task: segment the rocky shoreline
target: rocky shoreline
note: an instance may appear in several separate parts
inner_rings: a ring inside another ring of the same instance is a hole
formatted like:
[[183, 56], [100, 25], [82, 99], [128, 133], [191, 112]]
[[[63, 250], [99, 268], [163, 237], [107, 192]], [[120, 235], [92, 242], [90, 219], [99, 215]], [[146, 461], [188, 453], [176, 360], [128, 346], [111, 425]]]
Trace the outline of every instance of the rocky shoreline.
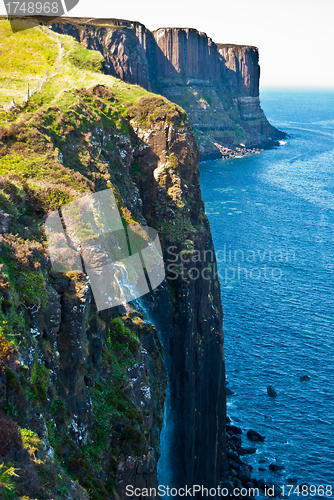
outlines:
[[[282, 498], [282, 490], [277, 484], [266, 481], [262, 478], [256, 478], [252, 476], [253, 467], [242, 459], [243, 456], [250, 455], [257, 452], [256, 444], [264, 441], [265, 437], [260, 434], [256, 431], [251, 429], [246, 434], [251, 446], [243, 447], [242, 438], [243, 433], [242, 429], [232, 424], [230, 419], [227, 415], [226, 422], [226, 438], [227, 460], [227, 468], [221, 483], [221, 488], [227, 489], [230, 493], [228, 498], [235, 499], [240, 498], [241, 492], [238, 497], [233, 495], [233, 491], [238, 488], [239, 490], [244, 489], [251, 490], [255, 490], [253, 495], [242, 495], [242, 499], [249, 499], [260, 498], [256, 494], [257, 488], [261, 496], [278, 498]], [[276, 472], [283, 469], [284, 465], [276, 462], [269, 465], [269, 469]], [[260, 458], [259, 463], [264, 463], [265, 459]], [[259, 469], [266, 470], [265, 467]]]
[[221, 159], [228, 159], [237, 158], [245, 156], [248, 156], [252, 154], [260, 154], [265, 149], [255, 148], [248, 148], [242, 144], [238, 147], [231, 148], [225, 147], [217, 143], [215, 143], [215, 145], [218, 149], [220, 154], [221, 154]]

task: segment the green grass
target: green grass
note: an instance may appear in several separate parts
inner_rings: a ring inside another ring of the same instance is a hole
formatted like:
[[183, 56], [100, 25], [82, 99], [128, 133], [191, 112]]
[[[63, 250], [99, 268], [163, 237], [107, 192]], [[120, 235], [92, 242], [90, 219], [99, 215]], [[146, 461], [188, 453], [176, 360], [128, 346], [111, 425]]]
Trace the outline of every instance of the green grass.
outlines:
[[65, 47], [67, 51], [65, 58], [71, 65], [77, 68], [84, 70], [94, 71], [98, 72], [102, 70], [104, 58], [98, 51], [87, 50], [80, 45], [76, 43], [74, 39], [70, 37], [66, 37]]
[[[104, 59], [99, 52], [85, 49], [71, 37], [64, 35], [57, 35], [46, 27], [36, 25], [33, 21], [30, 29], [13, 33], [9, 22], [5, 20], [0, 20], [0, 105], [4, 106], [9, 104], [13, 97], [16, 104], [23, 105], [26, 97], [28, 82], [31, 91], [35, 90], [38, 79], [40, 85], [48, 71], [48, 78], [46, 84], [32, 96], [33, 101], [40, 101], [50, 102], [64, 89], [87, 87], [95, 83], [107, 84], [112, 85], [114, 80], [112, 77], [100, 73]], [[62, 42], [63, 50], [62, 56], [58, 40]]]
[[36, 26], [32, 20], [31, 23], [34, 27], [30, 29], [13, 33], [9, 22], [4, 20], [0, 20], [0, 71], [1, 75], [0, 80], [0, 104], [8, 104], [13, 97], [16, 103], [22, 104], [29, 83], [32, 89], [36, 86], [37, 79], [41, 82], [45, 75], [46, 70], [51, 72], [54, 67], [59, 51], [58, 44], [54, 37], [49, 35], [48, 30]]

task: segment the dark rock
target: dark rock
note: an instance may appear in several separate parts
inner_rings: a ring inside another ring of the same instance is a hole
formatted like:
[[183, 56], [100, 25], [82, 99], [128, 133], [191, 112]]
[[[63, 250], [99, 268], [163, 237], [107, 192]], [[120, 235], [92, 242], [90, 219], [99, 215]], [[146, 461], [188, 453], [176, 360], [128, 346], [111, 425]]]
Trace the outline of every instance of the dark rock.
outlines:
[[240, 447], [241, 445], [241, 437], [236, 435], [229, 436], [228, 433], [226, 437], [227, 442], [236, 447]]
[[242, 465], [239, 470], [238, 478], [244, 483], [250, 482], [251, 478], [251, 473], [248, 465]]
[[227, 432], [231, 432], [233, 434], [242, 434], [243, 431], [238, 427], [233, 425], [226, 425], [226, 430]]
[[226, 416], [226, 422], [227, 424], [231, 423], [231, 420], [229, 416]]
[[246, 448], [240, 448], [239, 453], [241, 456], [245, 455], [254, 454], [256, 452], [256, 448], [254, 447], [248, 447]]
[[124, 305], [118, 305], [117, 308], [117, 312], [120, 316], [124, 316], [126, 313], [126, 309]]
[[298, 480], [299, 479], [295, 477], [291, 477], [286, 479], [287, 484], [297, 484]]
[[311, 377], [307, 375], [303, 375], [305, 376], [302, 376], [298, 379], [302, 382], [306, 382], [311, 380]]
[[240, 466], [239, 463], [233, 460], [231, 460], [230, 459], [229, 464], [232, 469], [239, 470]]
[[282, 491], [281, 487], [276, 484], [273, 484], [274, 490], [274, 497], [279, 497], [277, 496], [281, 495]]
[[264, 490], [266, 486], [266, 482], [265, 484], [264, 478], [263, 480], [262, 478], [258, 480], [257, 483], [257, 487], [262, 490], [264, 491]]
[[235, 394], [232, 390], [227, 387], [226, 388], [226, 395], [229, 396], [230, 396]]
[[276, 462], [275, 463], [271, 463], [269, 466], [269, 469], [273, 471], [273, 472], [277, 472], [283, 470], [285, 468], [284, 464], [283, 464]]
[[274, 388], [271, 385], [267, 387], [267, 392], [268, 396], [272, 397], [273, 398], [277, 397], [277, 393]]
[[266, 468], [262, 466], [263, 467], [259, 467], [259, 471], [265, 471], [266, 469]]
[[258, 433], [257, 431], [251, 429], [247, 432], [247, 436], [250, 441], [257, 442], [263, 442], [265, 438], [265, 437]]
[[70, 279], [65, 277], [61, 277], [54, 282], [56, 283], [52, 283], [53, 287], [59, 294], [61, 294], [68, 288], [70, 281]]
[[90, 377], [86, 375], [85, 374], [84, 379], [85, 383], [87, 387], [94, 387], [95, 385], [95, 381]]
[[242, 462], [237, 453], [230, 451], [228, 451], [227, 454], [228, 458], [235, 461], [240, 464], [242, 463]]
[[232, 494], [234, 489], [234, 486], [232, 482], [230, 481], [223, 481], [221, 484], [222, 491], [223, 489], [227, 489], [230, 494]]

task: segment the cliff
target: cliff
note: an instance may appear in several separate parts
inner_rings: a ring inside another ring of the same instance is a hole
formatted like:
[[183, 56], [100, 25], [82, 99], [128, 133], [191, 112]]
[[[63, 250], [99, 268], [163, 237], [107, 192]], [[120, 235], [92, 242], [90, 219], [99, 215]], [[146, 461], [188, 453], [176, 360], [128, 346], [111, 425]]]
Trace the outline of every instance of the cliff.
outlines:
[[194, 127], [194, 131], [199, 144], [202, 158], [219, 156], [222, 149], [239, 147], [241, 142], [247, 148], [268, 148], [286, 135], [269, 124], [261, 108], [259, 98], [259, 82], [260, 70], [258, 60], [258, 51], [255, 47], [224, 44], [216, 44], [205, 34], [194, 29], [182, 28], [161, 28], [152, 33], [139, 23], [112, 19], [88, 19], [62, 18], [52, 23], [52, 28], [55, 32], [72, 35], [86, 48], [99, 50], [106, 60], [105, 71], [127, 82], [140, 85], [163, 95], [173, 102], [179, 104], [187, 113]]
[[[225, 470], [225, 399], [222, 317], [219, 283], [215, 271], [215, 258], [209, 225], [200, 193], [198, 160], [200, 155], [189, 119], [182, 109], [165, 98], [101, 73], [102, 57], [83, 48], [70, 36], [58, 35], [31, 19], [32, 28], [17, 35], [11, 33], [7, 20], [0, 20], [0, 65], [2, 69], [0, 145], [0, 320], [0, 448], [2, 492], [26, 499], [125, 499], [125, 486], [152, 487], [157, 486], [157, 464], [161, 454], [161, 478], [171, 485], [200, 484], [216, 488]], [[124, 227], [135, 224], [148, 225], [159, 231], [166, 268], [166, 280], [157, 288], [134, 302], [98, 312], [87, 275], [80, 272], [58, 273], [52, 269], [45, 234], [45, 221], [48, 215], [70, 201], [109, 188], [113, 190]], [[140, 76], [132, 73], [134, 57], [127, 66], [134, 79]], [[99, 44], [99, 38], [91, 36], [91, 43]], [[26, 92], [27, 82], [34, 91]], [[125, 35], [125, 54], [129, 37]]]

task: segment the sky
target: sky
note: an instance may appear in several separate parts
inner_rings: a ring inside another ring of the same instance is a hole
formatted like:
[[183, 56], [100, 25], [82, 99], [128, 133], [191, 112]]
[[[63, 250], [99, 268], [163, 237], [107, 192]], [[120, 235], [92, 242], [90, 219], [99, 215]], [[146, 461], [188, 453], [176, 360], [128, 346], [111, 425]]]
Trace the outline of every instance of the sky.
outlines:
[[[190, 0], [168, 0], [164, 2], [153, 0], [79, 0], [79, 4], [68, 13], [72, 17], [96, 17], [125, 19], [139, 21], [152, 31], [161, 27], [184, 27], [195, 28], [206, 33], [214, 42], [253, 45], [259, 48], [261, 72], [260, 87], [277, 86], [296, 87], [334, 87], [334, 65], [333, 61], [334, 51], [334, 0], [212, 0], [208, 1]], [[6, 14], [3, 2], [0, 9], [0, 14]]]

